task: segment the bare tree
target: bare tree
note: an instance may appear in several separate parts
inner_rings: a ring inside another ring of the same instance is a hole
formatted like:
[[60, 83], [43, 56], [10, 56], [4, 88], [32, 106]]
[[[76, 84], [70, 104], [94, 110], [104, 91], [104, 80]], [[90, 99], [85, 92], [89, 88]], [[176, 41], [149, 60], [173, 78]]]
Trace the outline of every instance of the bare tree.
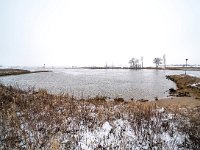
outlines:
[[156, 67], [157, 69], [161, 63], [162, 65], [162, 59], [160, 58], [154, 58], [153, 63], [155, 63]]
[[139, 60], [133, 57], [129, 62], [130, 66], [130, 68], [137, 68], [139, 65]]
[[131, 68], [135, 66], [135, 58], [131, 58], [133, 59], [129, 60], [129, 63]]
[[135, 68], [139, 68], [139, 60], [137, 58], [135, 61]]

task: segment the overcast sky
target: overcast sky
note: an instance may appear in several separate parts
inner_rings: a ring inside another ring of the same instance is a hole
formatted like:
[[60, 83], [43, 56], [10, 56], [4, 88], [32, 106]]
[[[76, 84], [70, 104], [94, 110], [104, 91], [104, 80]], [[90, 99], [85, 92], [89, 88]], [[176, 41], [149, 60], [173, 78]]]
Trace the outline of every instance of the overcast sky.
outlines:
[[127, 66], [129, 60], [133, 57], [137, 58], [144, 57], [144, 66], [153, 66], [152, 60], [156, 57], [161, 57], [166, 54], [167, 64], [184, 64], [187, 57], [190, 64], [200, 64], [200, 0], [69, 0], [0, 0], [0, 65], [7, 66], [41, 66], [45, 63], [48, 66], [89, 66], [98, 65], [105, 66], [106, 62], [109, 65], [122, 65]]

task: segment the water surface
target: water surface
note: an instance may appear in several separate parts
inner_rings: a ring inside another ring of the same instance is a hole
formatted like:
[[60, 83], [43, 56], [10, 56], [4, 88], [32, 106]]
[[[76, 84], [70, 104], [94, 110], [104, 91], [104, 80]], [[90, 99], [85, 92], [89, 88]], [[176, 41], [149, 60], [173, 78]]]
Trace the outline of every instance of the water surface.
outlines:
[[[112, 98], [118, 97], [122, 97], [126, 99], [134, 98], [135, 99], [154, 99], [154, 97], [162, 98], [167, 96], [169, 92], [165, 92], [170, 88], [177, 88], [173, 82], [166, 79], [165, 76], [171, 74], [181, 74], [185, 72], [181, 71], [177, 71], [157, 70], [139, 70], [117, 69], [113, 69], [105, 70], [101, 69], [97, 70], [87, 69], [52, 69], [52, 72], [47, 72], [21, 75], [13, 76], [0, 77], [0, 82], [4, 84], [9, 85], [17, 86], [24, 89], [35, 87], [36, 89], [43, 88], [47, 89], [50, 93], [67, 93], [72, 94], [80, 98], [82, 97], [86, 98], [89, 97], [93, 97], [97, 95], [106, 96]], [[198, 74], [198, 72], [188, 72], [188, 74]]]

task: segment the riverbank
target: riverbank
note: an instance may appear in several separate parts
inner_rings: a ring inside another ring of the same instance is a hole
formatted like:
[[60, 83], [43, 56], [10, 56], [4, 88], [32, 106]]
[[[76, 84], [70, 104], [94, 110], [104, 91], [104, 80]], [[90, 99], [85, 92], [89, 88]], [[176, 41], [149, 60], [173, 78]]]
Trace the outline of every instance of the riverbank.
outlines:
[[72, 96], [62, 94], [58, 95], [49, 94], [46, 90], [42, 89], [36, 91], [32, 89], [25, 91], [11, 87], [0, 85], [0, 149], [73, 149], [125, 149], [130, 148], [139, 149], [143, 148], [148, 149], [196, 149], [200, 148], [199, 141], [200, 140], [199, 129], [200, 125], [198, 117], [200, 115], [199, 100], [192, 97], [177, 97], [161, 100], [148, 102], [128, 101], [117, 99], [113, 101], [108, 101], [103, 97], [97, 97], [89, 99], [81, 100], [76, 99]]
[[195, 99], [200, 99], [200, 78], [194, 76], [184, 75], [168, 75], [170, 76], [166, 76], [166, 78], [176, 83], [176, 84], [178, 88], [177, 90], [170, 89], [172, 90], [171, 93], [173, 95], [177, 95], [178, 92], [178, 95], [187, 96], [191, 96], [197, 98]]
[[0, 69], [0, 76], [3, 76], [16, 75], [26, 74], [33, 73], [47, 72], [51, 72], [47, 70], [33, 71], [18, 69]]
[[153, 67], [141, 67], [137, 68], [123, 67], [99, 67], [93, 66], [95, 67], [83, 67], [67, 68], [64, 69], [68, 69], [135, 69], [133, 70], [148, 69], [163, 70], [179, 70], [186, 71], [184, 70], [189, 71], [200, 71], [200, 67], [186, 67], [188, 68], [184, 67], [178, 67], [174, 66], [168, 67], [157, 67], [159, 68]]

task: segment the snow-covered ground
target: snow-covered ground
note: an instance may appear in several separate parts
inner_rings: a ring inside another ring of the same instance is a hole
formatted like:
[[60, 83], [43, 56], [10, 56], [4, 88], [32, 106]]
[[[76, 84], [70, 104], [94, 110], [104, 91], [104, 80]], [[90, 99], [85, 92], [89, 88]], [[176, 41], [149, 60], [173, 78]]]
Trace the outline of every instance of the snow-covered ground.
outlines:
[[[115, 149], [119, 150], [130, 149], [160, 149], [167, 150], [190, 149], [199, 148], [195, 141], [198, 141], [199, 137], [199, 127], [194, 124], [190, 124], [190, 120], [187, 116], [188, 112], [193, 111], [186, 108], [180, 108], [170, 112], [169, 109], [157, 106], [155, 102], [147, 103], [149, 102], [144, 103], [135, 101], [124, 102], [106, 101], [99, 98], [86, 100], [76, 100], [66, 95], [49, 95], [44, 89], [37, 92], [33, 91], [34, 92], [29, 91], [26, 93], [22, 91], [16, 91], [11, 88], [0, 87], [1, 94], [0, 117], [0, 149], [62, 149], [88, 150], [99, 149]], [[197, 117], [199, 114], [199, 108], [196, 109]]]
[[[161, 149], [172, 150], [184, 149], [184, 144], [186, 137], [188, 140], [188, 135], [178, 129], [178, 126], [180, 126], [180, 117], [175, 114], [166, 112], [164, 108], [157, 109], [153, 110], [151, 115], [147, 117], [141, 115], [146, 115], [140, 112], [133, 114], [121, 114], [120, 118], [107, 119], [99, 120], [100, 115], [94, 112], [98, 109], [94, 105], [90, 105], [80, 109], [87, 109], [88, 113], [88, 116], [81, 116], [80, 118], [74, 117], [69, 117], [64, 119], [61, 123], [47, 124], [41, 120], [35, 124], [36, 128], [33, 128], [31, 123], [26, 123], [22, 118], [20, 129], [18, 133], [22, 136], [20, 142], [18, 143], [18, 147], [28, 149], [28, 143], [31, 145], [35, 145], [36, 149], [47, 149], [52, 146], [56, 149], [73, 149], [77, 150], [81, 149], [85, 150], [102, 149], [118, 149], [122, 150], [127, 149], [133, 149], [137, 150], [144, 149]], [[67, 110], [60, 108], [57, 110], [60, 115]], [[24, 113], [19, 113], [15, 114], [23, 118]], [[0, 150], [4, 148], [4, 146], [1, 142]], [[116, 106], [115, 109], [119, 109], [123, 106]], [[45, 115], [45, 111], [43, 113], [39, 115]], [[101, 110], [105, 109], [102, 105]], [[23, 135], [24, 131], [27, 135]], [[37, 116], [38, 118], [41, 116]]]

